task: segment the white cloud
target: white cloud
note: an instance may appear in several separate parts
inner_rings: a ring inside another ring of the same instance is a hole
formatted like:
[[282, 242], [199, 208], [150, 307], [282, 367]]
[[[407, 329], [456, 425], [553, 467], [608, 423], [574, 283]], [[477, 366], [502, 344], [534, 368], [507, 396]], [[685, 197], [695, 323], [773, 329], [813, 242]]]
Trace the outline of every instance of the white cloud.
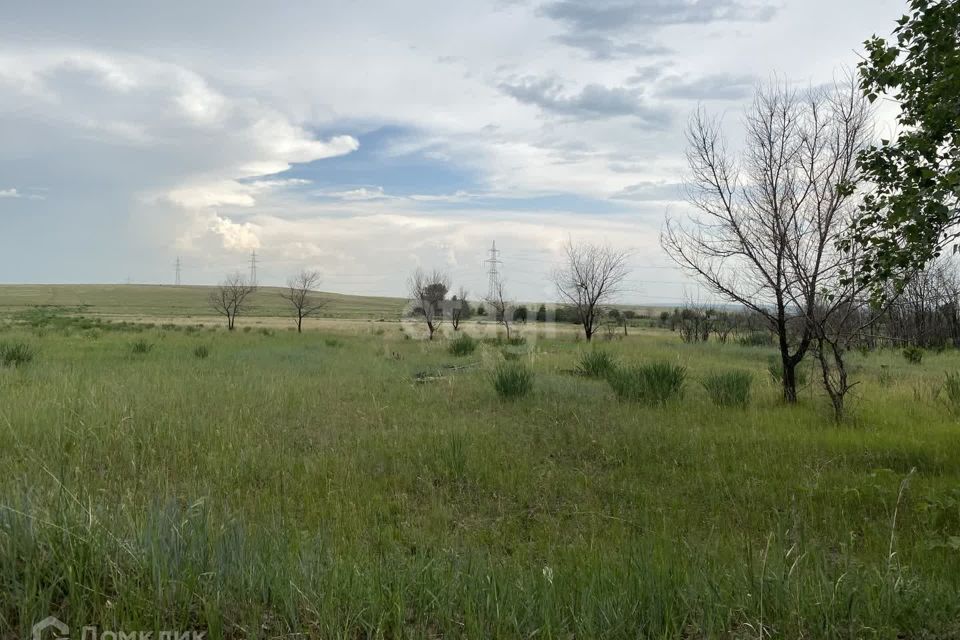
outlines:
[[0, 189], [0, 198], [9, 199], [20, 199], [43, 200], [44, 196], [38, 193], [26, 193], [22, 192], [16, 188], [7, 188], [5, 189]]

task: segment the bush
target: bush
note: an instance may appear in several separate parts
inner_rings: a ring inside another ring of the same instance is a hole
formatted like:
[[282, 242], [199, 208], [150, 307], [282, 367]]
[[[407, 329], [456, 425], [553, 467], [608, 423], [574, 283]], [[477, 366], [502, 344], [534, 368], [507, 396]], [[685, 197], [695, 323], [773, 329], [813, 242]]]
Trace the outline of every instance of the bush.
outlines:
[[945, 399], [948, 409], [955, 414], [960, 414], [960, 373], [950, 373], [946, 373], [944, 384], [942, 388], [946, 397]]
[[506, 362], [498, 365], [493, 375], [493, 384], [498, 395], [504, 399], [512, 399], [524, 396], [532, 390], [534, 376], [532, 371], [523, 364], [518, 362]]
[[198, 345], [193, 351], [194, 356], [199, 359], [206, 359], [209, 355], [210, 352], [208, 347], [204, 345]]
[[913, 364], [920, 364], [922, 361], [924, 353], [923, 349], [913, 346], [903, 349], [903, 355], [907, 362]]
[[768, 331], [752, 331], [738, 337], [739, 344], [743, 346], [754, 347], [762, 347], [771, 346], [774, 344], [773, 335]]
[[473, 353], [477, 346], [477, 341], [467, 334], [465, 333], [460, 333], [457, 338], [451, 341], [449, 345], [449, 351], [452, 355], [460, 357], [469, 355]]
[[751, 373], [743, 371], [732, 371], [730, 372], [709, 374], [702, 382], [714, 404], [723, 407], [738, 407], [745, 408], [749, 402], [753, 377]]
[[0, 363], [4, 366], [9, 366], [18, 367], [31, 362], [35, 356], [35, 352], [34, 348], [27, 344], [22, 342], [14, 343], [0, 343]]
[[336, 338], [324, 338], [324, 342], [327, 347], [336, 348], [340, 347], [344, 344], [342, 341]]
[[617, 368], [617, 364], [614, 358], [609, 352], [597, 349], [581, 353], [576, 370], [578, 374], [586, 377], [593, 378], [604, 379]]
[[611, 372], [607, 379], [619, 400], [640, 402], [645, 404], [664, 405], [671, 399], [682, 397], [686, 378], [686, 367], [662, 362], [619, 368]]
[[131, 352], [134, 354], [146, 354], [152, 349], [152, 345], [144, 340], [141, 339], [136, 341], [131, 344]]

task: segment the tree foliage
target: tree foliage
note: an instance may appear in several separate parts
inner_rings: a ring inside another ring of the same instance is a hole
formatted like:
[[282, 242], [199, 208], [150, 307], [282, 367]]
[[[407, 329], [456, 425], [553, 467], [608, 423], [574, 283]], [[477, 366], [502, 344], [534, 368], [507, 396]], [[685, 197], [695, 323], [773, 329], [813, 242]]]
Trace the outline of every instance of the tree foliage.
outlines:
[[865, 96], [872, 101], [885, 97], [899, 104], [898, 133], [893, 139], [884, 139], [860, 153], [859, 164], [865, 181], [874, 185], [872, 192], [865, 195], [859, 220], [847, 245], [856, 243], [864, 250], [860, 275], [872, 282], [875, 296], [883, 295], [886, 283], [893, 278], [902, 286], [912, 273], [940, 254], [943, 247], [956, 235], [954, 228], [960, 220], [960, 150], [960, 3], [955, 0], [911, 0], [908, 15], [901, 16], [890, 40], [874, 36], [866, 42], [867, 57], [858, 67]]

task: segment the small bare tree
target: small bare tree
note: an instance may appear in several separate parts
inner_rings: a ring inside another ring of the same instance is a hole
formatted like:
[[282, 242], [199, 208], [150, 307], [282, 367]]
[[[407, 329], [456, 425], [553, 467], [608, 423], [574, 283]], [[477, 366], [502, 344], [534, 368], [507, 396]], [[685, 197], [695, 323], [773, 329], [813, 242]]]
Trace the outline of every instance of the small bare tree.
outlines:
[[287, 289], [279, 294], [291, 305], [296, 323], [298, 333], [302, 333], [302, 325], [303, 319], [316, 313], [326, 306], [328, 301], [315, 296], [314, 291], [321, 281], [321, 276], [319, 272], [314, 270], [302, 270], [287, 280]]
[[450, 287], [450, 280], [448, 275], [442, 271], [436, 270], [429, 274], [418, 267], [408, 280], [409, 297], [414, 305], [413, 315], [422, 319], [427, 327], [430, 341], [434, 336], [435, 332], [442, 324], [444, 320], [444, 302]]
[[813, 319], [828, 275], [839, 273], [838, 265], [845, 259], [835, 248], [848, 223], [854, 192], [850, 187], [860, 181], [856, 157], [872, 137], [870, 110], [858, 87], [852, 83], [800, 92], [776, 83], [759, 90], [746, 120], [746, 147], [739, 158], [727, 151], [719, 123], [698, 112], [691, 121], [687, 134], [689, 166], [688, 199], [695, 210], [683, 225], [668, 219], [661, 241], [664, 248], [678, 264], [705, 284], [709, 289], [763, 317], [777, 338], [783, 372], [783, 394], [786, 402], [796, 402], [796, 369], [817, 337]]
[[590, 341], [599, 325], [603, 315], [603, 307], [616, 297], [629, 273], [627, 262], [629, 252], [616, 250], [608, 246], [585, 243], [574, 244], [571, 240], [566, 247], [566, 265], [554, 272], [553, 279], [560, 299], [572, 308], [584, 330], [586, 340]]
[[256, 290], [256, 286], [249, 282], [240, 273], [237, 272], [226, 277], [210, 294], [209, 301], [214, 310], [227, 318], [228, 330], [234, 330], [236, 318], [245, 310], [248, 298]]
[[449, 303], [451, 324], [454, 331], [458, 331], [460, 326], [461, 321], [469, 319], [472, 311], [468, 300], [468, 292], [462, 287], [460, 287], [457, 294], [453, 296]]
[[497, 281], [493, 288], [492, 292], [485, 298], [485, 302], [494, 310], [495, 321], [504, 326], [507, 340], [511, 340], [511, 328], [513, 320], [513, 312], [514, 302], [510, 300], [505, 291], [505, 287], [503, 281]]

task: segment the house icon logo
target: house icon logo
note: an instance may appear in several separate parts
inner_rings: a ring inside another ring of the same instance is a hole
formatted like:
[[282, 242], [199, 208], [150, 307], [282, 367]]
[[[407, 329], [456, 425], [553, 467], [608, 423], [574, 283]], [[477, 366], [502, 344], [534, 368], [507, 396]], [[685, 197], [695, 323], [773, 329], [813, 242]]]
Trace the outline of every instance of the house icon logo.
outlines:
[[45, 633], [46, 629], [53, 628], [53, 633], [52, 640], [69, 640], [69, 626], [54, 616], [49, 616], [32, 626], [32, 640], [47, 640], [51, 637], [49, 633]]

